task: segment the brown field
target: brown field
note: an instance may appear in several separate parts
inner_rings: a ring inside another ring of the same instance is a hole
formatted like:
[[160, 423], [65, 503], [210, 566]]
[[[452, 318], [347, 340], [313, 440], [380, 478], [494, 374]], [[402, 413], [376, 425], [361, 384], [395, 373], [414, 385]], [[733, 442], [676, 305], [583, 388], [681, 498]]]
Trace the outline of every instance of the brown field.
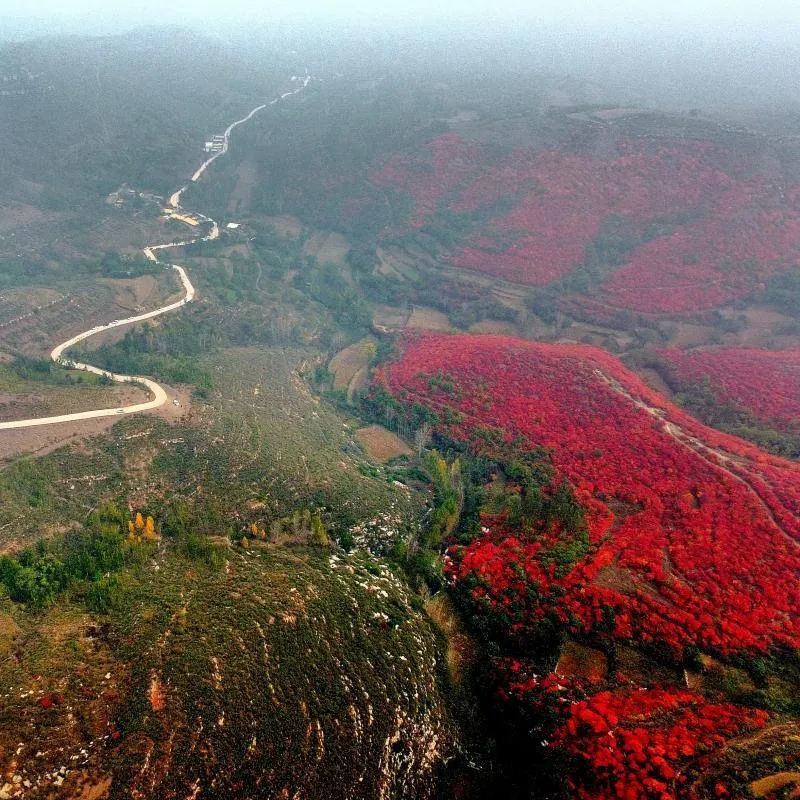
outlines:
[[597, 325], [580, 322], [572, 322], [568, 327], [559, 332], [559, 338], [568, 339], [579, 342], [590, 342], [602, 347], [606, 347], [606, 342], [613, 339], [621, 349], [629, 347], [634, 339], [627, 333]]
[[457, 686], [461, 681], [465, 672], [475, 661], [478, 654], [478, 647], [466, 630], [451, 598], [445, 592], [441, 592], [426, 602], [425, 608], [426, 612], [445, 636], [447, 643], [446, 658], [451, 679]]
[[606, 655], [599, 650], [570, 641], [565, 645], [555, 669], [556, 674], [566, 677], [575, 677], [592, 682], [601, 682], [605, 677], [608, 670], [608, 661]]
[[358, 370], [349, 384], [347, 392], [348, 396], [348, 402], [353, 403], [355, 395], [367, 387], [369, 380], [369, 368], [366, 366]]
[[146, 393], [132, 384], [115, 386], [84, 385], [66, 386], [51, 386], [26, 383], [18, 388], [11, 387], [10, 392], [0, 392], [0, 420], [5, 421], [42, 416], [51, 416], [96, 408], [111, 407], [145, 401]]
[[343, 264], [350, 249], [349, 243], [342, 234], [334, 232], [318, 231], [313, 234], [303, 246], [304, 254], [315, 257], [319, 264], [330, 263]]
[[118, 417], [107, 417], [54, 425], [23, 429], [0, 431], [0, 462], [21, 454], [42, 456], [66, 444], [80, 441], [107, 431], [118, 421]]
[[681, 348], [698, 346], [708, 344], [713, 334], [713, 329], [709, 327], [687, 322], [678, 322], [676, 325], [676, 330], [670, 340], [669, 345]]
[[519, 334], [518, 328], [513, 323], [500, 320], [485, 319], [473, 324], [469, 329], [470, 333], [486, 334], [515, 335]]
[[46, 212], [28, 204], [11, 202], [0, 207], [0, 234], [11, 231], [19, 227], [51, 221], [62, 217], [65, 215], [51, 212]]
[[258, 171], [255, 163], [250, 160], [245, 160], [239, 166], [237, 170], [237, 182], [232, 193], [231, 193], [227, 209], [230, 214], [245, 213], [249, 211], [251, 203], [252, 193], [257, 183], [258, 177]]
[[[158, 306], [159, 295], [158, 290], [158, 282], [155, 276], [145, 275], [131, 279], [119, 279], [103, 278], [98, 281], [113, 288], [115, 292], [114, 301], [118, 307], [135, 312], [146, 305], [154, 308]], [[169, 290], [173, 289], [171, 285]]]
[[528, 296], [528, 292], [525, 287], [504, 283], [496, 283], [491, 286], [491, 293], [495, 300], [510, 308], [519, 311], [524, 311], [526, 306], [526, 301]]
[[287, 214], [285, 215], [275, 215], [258, 217], [262, 220], [273, 227], [277, 233], [285, 236], [298, 237], [303, 231], [303, 224], [295, 217]]
[[22, 289], [15, 288], [4, 291], [0, 296], [0, 337], [3, 331], [13, 326], [23, 324], [44, 309], [48, 309], [66, 301], [66, 297], [58, 290], [41, 287], [26, 287]]
[[800, 772], [794, 771], [793, 772], [783, 771], [752, 782], [749, 787], [753, 795], [758, 798], [769, 796], [780, 790], [790, 787], [794, 787], [794, 791], [788, 797], [796, 797], [800, 786]]
[[334, 388], [338, 390], [349, 390], [351, 383], [360, 371], [365, 370], [374, 351], [375, 341], [370, 337], [366, 337], [358, 342], [343, 349], [332, 358], [329, 365], [329, 370], [334, 376]]
[[453, 329], [451, 324], [446, 314], [435, 309], [422, 306], [414, 306], [412, 314], [407, 323], [406, 327], [410, 329], [419, 329], [445, 331], [449, 331]]
[[437, 267], [436, 262], [432, 261], [431, 256], [416, 248], [410, 247], [406, 249], [392, 246], [390, 247], [378, 247], [376, 252], [379, 262], [378, 272], [385, 275], [407, 279], [419, 275], [419, 265]]
[[371, 459], [380, 462], [385, 462], [396, 457], [410, 455], [412, 451], [403, 440], [380, 425], [371, 425], [356, 431], [356, 437]]
[[667, 398], [671, 398], [673, 396], [671, 391], [663, 379], [656, 370], [649, 368], [642, 368], [637, 371], [640, 376], [647, 384]]
[[[115, 416], [31, 428], [4, 430], [0, 431], [0, 461], [22, 454], [44, 455], [63, 445], [80, 441], [109, 430], [121, 417]], [[71, 388], [74, 405], [66, 406], [63, 394], [57, 403], [50, 399], [50, 405], [58, 406], [58, 410], [49, 413], [41, 408], [25, 408], [19, 397], [14, 399], [20, 402], [15, 406], [4, 405], [5, 395], [0, 395], [0, 419], [15, 419], [30, 416], [46, 416], [52, 413], [64, 413], [93, 407], [92, 402], [96, 402], [96, 408], [143, 401], [144, 393], [132, 386], [102, 388], [103, 396], [96, 394], [96, 390], [85, 387]], [[191, 394], [189, 387], [175, 387], [162, 384], [169, 398], [168, 402], [160, 408], [146, 413], [174, 423], [185, 419], [192, 413]], [[175, 406], [172, 399], [177, 399], [180, 405]]]
[[377, 306], [374, 311], [373, 316], [373, 323], [374, 325], [391, 329], [399, 329], [405, 327], [410, 317], [410, 313], [402, 309], [390, 306]]
[[784, 347], [797, 346], [797, 336], [784, 336], [775, 333], [781, 329], [792, 325], [793, 320], [789, 317], [771, 309], [760, 306], [752, 306], [743, 311], [747, 319], [747, 327], [738, 334], [736, 344], [743, 346], [768, 346]]

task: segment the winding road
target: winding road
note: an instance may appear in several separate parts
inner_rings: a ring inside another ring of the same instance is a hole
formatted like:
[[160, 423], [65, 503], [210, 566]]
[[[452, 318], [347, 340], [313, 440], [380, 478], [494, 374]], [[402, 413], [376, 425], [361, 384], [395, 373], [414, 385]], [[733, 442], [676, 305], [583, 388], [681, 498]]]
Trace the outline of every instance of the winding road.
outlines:
[[[169, 400], [162, 386], [147, 377], [118, 374], [65, 357], [64, 352], [75, 345], [101, 332], [147, 320], [176, 310], [193, 300], [195, 296], [195, 290], [184, 267], [160, 261], [156, 254], [159, 251], [188, 245], [200, 241], [212, 241], [220, 236], [219, 224], [211, 218], [195, 212], [194, 216], [210, 224], [210, 231], [206, 236], [192, 238], [188, 240], [148, 246], [143, 249], [143, 253], [150, 261], [170, 267], [177, 272], [185, 294], [180, 300], [149, 312], [97, 326], [81, 333], [56, 346], [50, 354], [51, 360], [64, 367], [85, 371], [105, 377], [117, 383], [134, 383], [147, 389], [152, 395], [152, 399], [142, 403], [114, 408], [107, 408], [52, 416], [0, 422], [0, 430], [15, 429], [137, 413], [160, 407]], [[224, 141], [222, 149], [204, 162], [193, 174], [189, 183], [174, 193], [169, 200], [169, 205], [177, 211], [183, 210], [180, 204], [181, 196], [191, 183], [199, 180], [216, 159], [228, 152], [230, 137], [236, 127], [247, 122], [260, 111], [306, 89], [311, 79], [309, 74], [302, 78], [292, 78], [301, 81], [301, 85], [294, 90], [285, 92], [272, 100], [253, 109], [244, 117], [230, 124], [224, 133]]]

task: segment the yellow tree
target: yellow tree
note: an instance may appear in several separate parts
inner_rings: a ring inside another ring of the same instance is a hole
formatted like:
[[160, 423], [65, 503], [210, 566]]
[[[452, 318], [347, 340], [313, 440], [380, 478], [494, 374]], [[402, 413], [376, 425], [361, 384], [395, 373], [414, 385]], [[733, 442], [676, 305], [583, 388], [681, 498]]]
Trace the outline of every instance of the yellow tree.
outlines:
[[141, 512], [137, 512], [135, 519], [135, 525], [136, 529], [140, 531], [144, 529], [145, 523]]
[[144, 533], [144, 537], [149, 540], [155, 539], [155, 535], [154, 522], [152, 516], [148, 515], [146, 519]]

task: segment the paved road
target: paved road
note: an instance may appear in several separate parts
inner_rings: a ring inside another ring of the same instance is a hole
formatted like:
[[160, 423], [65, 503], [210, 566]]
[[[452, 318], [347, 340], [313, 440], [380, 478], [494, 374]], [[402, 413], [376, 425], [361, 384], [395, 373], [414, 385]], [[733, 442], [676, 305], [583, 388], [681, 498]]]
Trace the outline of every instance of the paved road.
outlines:
[[[210, 241], [219, 237], [220, 230], [216, 221], [201, 214], [194, 215], [211, 225], [208, 235], [187, 240], [145, 247], [143, 253], [152, 262], [169, 266], [177, 272], [185, 294], [180, 300], [149, 312], [119, 320], [87, 330], [56, 346], [51, 353], [51, 359], [62, 366], [85, 371], [104, 376], [117, 383], [134, 383], [145, 387], [152, 395], [152, 399], [142, 403], [122, 407], [98, 409], [55, 416], [0, 422], [0, 430], [15, 429], [104, 417], [137, 413], [159, 407], [168, 401], [167, 394], [159, 384], [147, 377], [116, 374], [63, 356], [64, 352], [78, 343], [104, 331], [150, 319], [178, 309], [195, 298], [195, 290], [184, 267], [174, 264], [165, 264], [155, 255], [159, 251], [191, 244], [197, 241]], [[228, 151], [231, 133], [237, 126], [247, 122], [261, 110], [305, 89], [310, 81], [310, 76], [306, 74], [299, 87], [253, 109], [248, 115], [230, 124], [224, 134], [224, 144], [222, 150], [204, 162], [193, 174], [191, 182], [199, 180], [213, 162]], [[170, 197], [169, 203], [172, 208], [180, 210], [180, 197], [188, 186], [184, 186]]]

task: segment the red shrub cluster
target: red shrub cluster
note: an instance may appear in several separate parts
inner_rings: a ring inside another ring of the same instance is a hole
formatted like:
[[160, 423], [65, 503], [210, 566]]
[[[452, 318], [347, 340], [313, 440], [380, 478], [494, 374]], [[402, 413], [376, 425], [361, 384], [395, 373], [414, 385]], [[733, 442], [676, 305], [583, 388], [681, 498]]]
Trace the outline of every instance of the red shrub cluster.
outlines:
[[[764, 712], [725, 704], [711, 704], [695, 693], [640, 689], [631, 691], [603, 692], [568, 706], [565, 722], [556, 730], [551, 742], [552, 746], [564, 750], [588, 768], [591, 777], [584, 783], [575, 778], [571, 779], [574, 796], [583, 800], [642, 800], [646, 798], [673, 800], [692, 796], [682, 789], [687, 777], [681, 768], [689, 762], [697, 769], [697, 759], [721, 747], [728, 738], [745, 730], [764, 727], [767, 717]], [[718, 796], [729, 796], [726, 787], [719, 785], [717, 791]]]
[[64, 701], [63, 695], [59, 693], [51, 693], [53, 694], [43, 696], [38, 699], [38, 703], [40, 707], [47, 710], [62, 704]]
[[800, 422], [800, 348], [775, 351], [753, 348], [718, 347], [684, 351], [671, 348], [660, 350], [659, 354], [671, 365], [680, 380], [686, 383], [699, 384], [707, 383], [715, 398], [721, 403], [732, 404], [747, 411], [758, 421], [772, 425], [783, 432], [796, 431]]
[[[679, 657], [688, 644], [726, 654], [742, 650], [757, 652], [776, 646], [799, 647], [800, 635], [800, 466], [765, 454], [741, 440], [709, 429], [667, 402], [605, 352], [587, 346], [532, 343], [506, 337], [433, 335], [408, 341], [401, 359], [385, 368], [380, 379], [403, 403], [421, 402], [439, 413], [447, 408], [460, 413], [440, 426], [449, 436], [485, 450], [516, 440], [550, 448], [557, 474], [568, 479], [587, 508], [592, 550], [562, 576], [540, 558], [544, 542], [536, 532], [508, 531], [496, 520], [487, 520], [488, 534], [454, 553], [447, 570], [486, 610], [509, 618], [510, 633], [525, 636], [551, 614], [579, 633], [597, 632], [641, 643], [661, 643]], [[430, 381], [441, 374], [451, 379]]]

